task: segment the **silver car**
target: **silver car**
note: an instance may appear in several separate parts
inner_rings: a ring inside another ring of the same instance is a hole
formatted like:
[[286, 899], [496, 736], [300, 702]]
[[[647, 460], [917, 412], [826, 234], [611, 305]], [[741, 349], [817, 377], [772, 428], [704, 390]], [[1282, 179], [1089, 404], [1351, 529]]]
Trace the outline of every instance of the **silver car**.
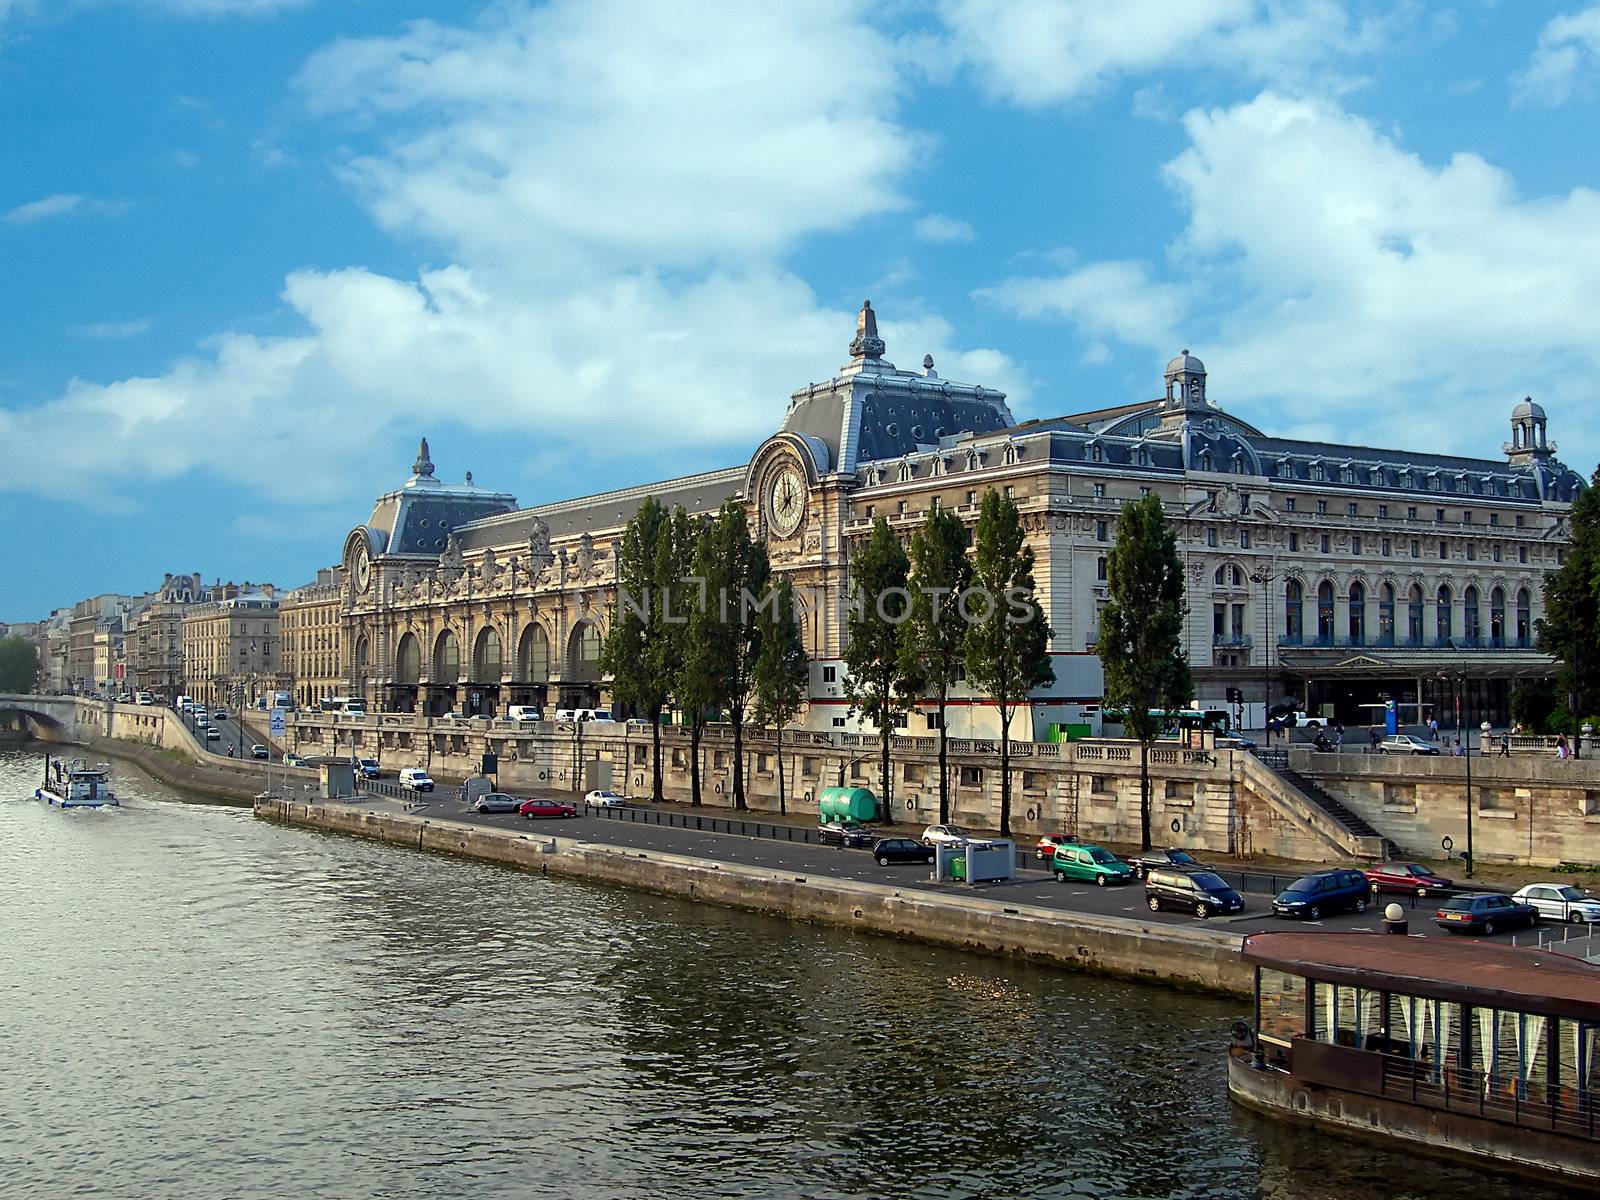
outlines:
[[480, 795], [475, 801], [473, 806], [478, 813], [514, 813], [518, 811], [522, 802], [519, 798], [506, 793], [491, 792]]
[[969, 839], [967, 832], [954, 825], [931, 825], [925, 829], [921, 839], [923, 845], [932, 848], [939, 844], [959, 845], [966, 843]]
[[1572, 885], [1534, 884], [1523, 887], [1515, 893], [1512, 898], [1536, 907], [1543, 918], [1580, 923], [1600, 923], [1600, 901], [1587, 895]]

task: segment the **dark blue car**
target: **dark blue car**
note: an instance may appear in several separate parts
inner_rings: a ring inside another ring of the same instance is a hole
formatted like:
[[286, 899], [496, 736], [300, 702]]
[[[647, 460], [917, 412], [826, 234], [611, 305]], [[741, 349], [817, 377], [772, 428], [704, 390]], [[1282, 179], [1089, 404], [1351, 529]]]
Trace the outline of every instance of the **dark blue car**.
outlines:
[[1273, 900], [1272, 907], [1276, 916], [1317, 920], [1323, 916], [1342, 911], [1365, 912], [1369, 898], [1369, 884], [1363, 871], [1348, 869], [1336, 869], [1307, 875], [1299, 878]]

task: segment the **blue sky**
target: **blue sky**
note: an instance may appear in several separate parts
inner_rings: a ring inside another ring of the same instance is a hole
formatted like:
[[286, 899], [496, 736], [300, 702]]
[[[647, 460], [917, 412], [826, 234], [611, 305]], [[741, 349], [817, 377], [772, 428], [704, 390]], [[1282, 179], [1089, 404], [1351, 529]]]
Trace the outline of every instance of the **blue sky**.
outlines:
[[1021, 418], [1149, 398], [1167, 357], [1186, 345], [1207, 361], [1213, 400], [1276, 433], [1494, 455], [1523, 393], [1544, 402], [1564, 459], [1587, 475], [1600, 455], [1593, 418], [1600, 268], [1600, 4], [1535, 0], [1369, 3], [1364, 0], [966, 0], [770, 5], [605, 0], [452, 4], [415, 0], [0, 0], [0, 447], [9, 468], [0, 479], [0, 619], [26, 620], [100, 590], [145, 591], [167, 570], [298, 585], [330, 561], [377, 494], [401, 481], [423, 433], [441, 469], [537, 502], [739, 462], [781, 420], [790, 392], [842, 363], [858, 303], [872, 297], [894, 360], [910, 367], [931, 351], [943, 376], [1005, 388]]

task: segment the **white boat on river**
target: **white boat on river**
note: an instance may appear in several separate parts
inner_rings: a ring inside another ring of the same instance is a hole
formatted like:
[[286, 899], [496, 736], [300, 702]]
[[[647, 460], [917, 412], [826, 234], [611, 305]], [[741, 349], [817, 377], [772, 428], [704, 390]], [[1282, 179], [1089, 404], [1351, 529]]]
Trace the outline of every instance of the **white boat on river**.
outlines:
[[110, 766], [103, 763], [90, 767], [83, 759], [73, 759], [70, 763], [47, 756], [45, 762], [45, 777], [41, 786], [35, 790], [35, 798], [61, 808], [94, 808], [119, 806], [119, 802], [108, 781]]

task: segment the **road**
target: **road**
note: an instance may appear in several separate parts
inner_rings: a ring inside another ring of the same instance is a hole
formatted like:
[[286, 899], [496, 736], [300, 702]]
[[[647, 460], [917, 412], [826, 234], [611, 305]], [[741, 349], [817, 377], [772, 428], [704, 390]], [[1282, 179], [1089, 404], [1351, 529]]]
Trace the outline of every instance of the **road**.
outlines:
[[[968, 889], [963, 885], [930, 882], [928, 867], [918, 864], [878, 866], [868, 852], [746, 836], [636, 823], [588, 814], [574, 818], [539, 820], [536, 827], [559, 836], [784, 871], [836, 877], [908, 889], [971, 895], [993, 900], [1172, 924], [1198, 924], [1192, 915], [1172, 912], [1150, 913], [1140, 884], [1106, 887], [1074, 882], [1058, 883], [1042, 869], [1027, 868], [1013, 881]], [[1347, 931], [1376, 931], [1382, 926], [1381, 908], [1394, 899], [1407, 909], [1411, 933], [1448, 937], [1431, 922], [1438, 901], [1388, 896], [1362, 914], [1349, 913], [1294, 924], [1271, 915], [1266, 894], [1245, 893], [1246, 912], [1234, 917], [1210, 917], [1206, 927], [1240, 933], [1301, 927]], [[422, 815], [523, 832], [531, 822], [517, 815], [478, 814], [458, 802], [453, 794], [438, 792], [416, 797]], [[1494, 935], [1494, 942], [1532, 941], [1527, 930]], [[725, 818], [733, 814], [714, 809], [703, 816]], [[572, 802], [570, 794], [557, 797]]]
[[213, 753], [225, 756], [232, 750], [234, 757], [250, 762], [250, 748], [258, 739], [250, 729], [241, 726], [231, 712], [225, 720], [214, 720], [214, 713], [221, 710], [211, 709], [206, 714], [221, 736], [215, 740], [207, 740], [205, 730], [197, 728], [192, 714], [182, 716], [185, 725], [191, 729], [199, 740]]

